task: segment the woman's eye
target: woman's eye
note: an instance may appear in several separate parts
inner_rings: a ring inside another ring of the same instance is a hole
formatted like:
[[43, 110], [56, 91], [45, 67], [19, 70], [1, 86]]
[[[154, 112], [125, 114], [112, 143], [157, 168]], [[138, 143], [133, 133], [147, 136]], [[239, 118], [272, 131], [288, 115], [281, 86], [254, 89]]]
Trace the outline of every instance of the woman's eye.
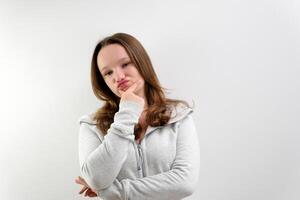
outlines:
[[[132, 62], [128, 62], [123, 64], [122, 63], [122, 68], [126, 67]], [[108, 72], [104, 74], [104, 76], [109, 75], [113, 74], [112, 73], [112, 71], [108, 71]]]
[[122, 67], [125, 67], [129, 64], [131, 63], [129, 62], [124, 64], [123, 63]]
[[111, 75], [112, 71], [110, 71], [105, 74], [106, 75]]

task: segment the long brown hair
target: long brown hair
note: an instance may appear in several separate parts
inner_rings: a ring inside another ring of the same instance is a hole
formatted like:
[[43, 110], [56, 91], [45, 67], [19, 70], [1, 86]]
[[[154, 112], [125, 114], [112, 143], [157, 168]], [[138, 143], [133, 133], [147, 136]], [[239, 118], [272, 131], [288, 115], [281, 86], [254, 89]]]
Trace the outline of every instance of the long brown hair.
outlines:
[[105, 135], [113, 122], [114, 115], [118, 111], [119, 107], [120, 98], [111, 91], [105, 82], [98, 68], [97, 59], [98, 54], [103, 47], [112, 44], [118, 44], [124, 47], [132, 62], [145, 81], [145, 92], [148, 108], [146, 109], [145, 124], [142, 125], [138, 123], [135, 127], [135, 134], [136, 140], [141, 135], [137, 134], [144, 128], [150, 125], [154, 127], [157, 126], [163, 126], [170, 120], [171, 114], [170, 105], [177, 105], [178, 103], [182, 103], [189, 107], [190, 107], [187, 102], [180, 100], [166, 98], [164, 92], [166, 89], [161, 86], [154, 70], [150, 59], [146, 51], [140, 42], [134, 36], [124, 33], [116, 33], [107, 37], [106, 37], [97, 43], [92, 57], [91, 68], [91, 79], [93, 92], [98, 99], [104, 101], [104, 105], [96, 111], [93, 120], [95, 120], [97, 128]]

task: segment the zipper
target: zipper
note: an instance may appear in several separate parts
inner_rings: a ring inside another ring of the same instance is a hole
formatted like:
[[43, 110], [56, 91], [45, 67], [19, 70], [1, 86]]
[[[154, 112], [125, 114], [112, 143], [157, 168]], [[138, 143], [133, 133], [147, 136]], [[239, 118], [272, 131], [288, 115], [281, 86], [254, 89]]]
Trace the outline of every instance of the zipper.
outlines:
[[144, 170], [144, 166], [143, 168], [144, 164], [144, 160], [141, 146], [140, 144], [137, 144], [138, 154], [138, 160], [137, 158], [138, 165], [138, 169], [137, 167], [138, 171], [142, 174], [142, 177], [145, 177]]
[[[136, 147], [138, 151], [137, 166], [137, 167], [139, 174], [140, 177], [144, 177], [146, 176], [145, 173], [145, 167], [143, 154], [141, 144], [134, 142], [134, 144]], [[160, 125], [159, 127], [155, 127], [147, 133], [147, 129], [143, 140], [145, 140], [148, 135], [156, 129], [161, 127]]]

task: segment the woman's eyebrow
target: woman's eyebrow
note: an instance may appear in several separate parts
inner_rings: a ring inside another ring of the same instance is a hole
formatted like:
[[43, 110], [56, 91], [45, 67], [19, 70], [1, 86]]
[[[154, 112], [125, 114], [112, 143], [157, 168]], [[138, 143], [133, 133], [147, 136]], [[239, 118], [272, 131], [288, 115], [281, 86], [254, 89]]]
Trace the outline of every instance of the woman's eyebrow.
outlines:
[[[123, 60], [129, 59], [129, 57], [124, 57], [122, 58], [121, 58], [117, 61], [119, 62]], [[109, 66], [105, 66], [101, 69], [102, 72], [105, 68], [109, 68]]]

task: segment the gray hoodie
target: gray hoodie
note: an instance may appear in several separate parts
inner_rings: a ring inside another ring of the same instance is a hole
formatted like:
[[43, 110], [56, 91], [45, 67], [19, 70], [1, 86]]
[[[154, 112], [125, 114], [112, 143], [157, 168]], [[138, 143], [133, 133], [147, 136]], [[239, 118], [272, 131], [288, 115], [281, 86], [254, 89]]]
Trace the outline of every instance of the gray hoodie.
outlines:
[[193, 110], [180, 104], [172, 107], [172, 113], [171, 118], [167, 124], [163, 126], [154, 127], [148, 126], [140, 145], [134, 140], [134, 127], [138, 120], [143, 110], [142, 106], [132, 101], [124, 101], [120, 103], [118, 112], [115, 113], [114, 120], [105, 136], [100, 132], [92, 118], [93, 113], [84, 115], [77, 121], [80, 125], [79, 130], [79, 158], [81, 175], [93, 190], [95, 190], [99, 197], [103, 199], [130, 200], [172, 200], [181, 199], [192, 194], [196, 187], [198, 179], [200, 163], [200, 151], [197, 132], [191, 114]]

